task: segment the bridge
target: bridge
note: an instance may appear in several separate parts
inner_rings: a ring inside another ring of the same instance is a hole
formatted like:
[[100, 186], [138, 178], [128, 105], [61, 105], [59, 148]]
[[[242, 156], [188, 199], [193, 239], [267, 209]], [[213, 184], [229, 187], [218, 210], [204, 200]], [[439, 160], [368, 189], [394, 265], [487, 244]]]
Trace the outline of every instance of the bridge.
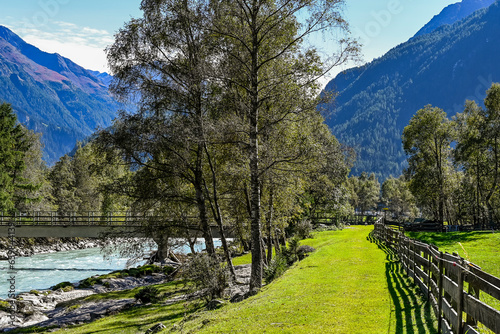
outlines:
[[[186, 221], [194, 221], [193, 217], [186, 218], [184, 222], [165, 219], [161, 219], [150, 214], [145, 214], [126, 212], [111, 212], [105, 215], [98, 212], [87, 212], [83, 214], [72, 213], [62, 214], [54, 211], [46, 212], [35, 211], [29, 212], [10, 214], [0, 213], [0, 237], [9, 237], [9, 227], [14, 227], [10, 234], [14, 234], [17, 237], [71, 237], [94, 238], [105, 236], [114, 237], [121, 237], [125, 235], [130, 235], [136, 237], [147, 237], [152, 235], [147, 230], [166, 228], [167, 226], [175, 230], [189, 230], [191, 236], [198, 234], [201, 230], [197, 224], [186, 224]], [[212, 234], [215, 238], [220, 237], [220, 232], [218, 226], [211, 226]], [[183, 237], [177, 231], [170, 237]]]

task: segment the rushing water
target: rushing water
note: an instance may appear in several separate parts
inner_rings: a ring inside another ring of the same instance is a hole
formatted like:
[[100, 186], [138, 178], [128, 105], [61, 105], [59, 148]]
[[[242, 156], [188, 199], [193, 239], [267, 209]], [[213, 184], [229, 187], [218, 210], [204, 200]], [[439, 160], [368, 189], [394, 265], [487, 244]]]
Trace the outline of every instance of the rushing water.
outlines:
[[[91, 249], [76, 250], [53, 253], [34, 255], [30, 257], [22, 257], [16, 258], [15, 265], [15, 283], [16, 293], [25, 292], [35, 289], [41, 290], [50, 288], [58, 283], [65, 281], [75, 282], [97, 274], [100, 275], [108, 273], [112, 271], [124, 269], [126, 265], [127, 259], [116, 256], [112, 256], [109, 260], [104, 260], [99, 248], [89, 248]], [[9, 293], [10, 286], [7, 261], [0, 261], [0, 298], [5, 299]], [[177, 250], [188, 254], [189, 247]], [[200, 250], [205, 247], [201, 242], [196, 248]], [[213, 240], [216, 246], [220, 245], [220, 240]]]

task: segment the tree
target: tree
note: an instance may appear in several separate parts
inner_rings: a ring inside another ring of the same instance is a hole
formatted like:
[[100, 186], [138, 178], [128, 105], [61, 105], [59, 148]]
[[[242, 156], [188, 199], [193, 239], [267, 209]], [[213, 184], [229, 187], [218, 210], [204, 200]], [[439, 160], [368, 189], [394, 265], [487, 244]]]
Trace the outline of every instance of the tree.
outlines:
[[[140, 170], [134, 176], [136, 205], [141, 203], [144, 210], [155, 210], [158, 214], [162, 211], [158, 201], [175, 201], [197, 206], [200, 225], [208, 252], [213, 255], [215, 251], [209, 221], [209, 212], [204, 184], [203, 165], [205, 158], [205, 122], [209, 105], [210, 87], [207, 83], [206, 69], [211, 65], [207, 58], [213, 54], [204, 28], [206, 17], [206, 3], [201, 1], [147, 0], [142, 2], [143, 18], [131, 20], [116, 36], [116, 42], [107, 50], [109, 64], [116, 79], [110, 89], [125, 101], [134, 95], [139, 108], [137, 113], [128, 115], [123, 113], [113, 130], [100, 133], [101, 141], [114, 149], [120, 150], [133, 169]], [[136, 196], [143, 193], [146, 185], [153, 187], [146, 197]]]
[[52, 210], [51, 199], [51, 189], [50, 184], [47, 180], [48, 169], [42, 158], [42, 150], [43, 146], [40, 140], [40, 135], [30, 130], [22, 128], [25, 133], [25, 139], [29, 147], [24, 156], [25, 168], [22, 173], [22, 178], [31, 184], [31, 186], [25, 187], [19, 187], [15, 192], [16, 203], [15, 204], [16, 210], [20, 212], [37, 211], [48, 211]]
[[[249, 202], [251, 218], [252, 262], [250, 285], [251, 292], [258, 290], [262, 284], [262, 268], [263, 254], [260, 245], [262, 237], [261, 228], [261, 187], [262, 171], [260, 145], [265, 128], [274, 126], [280, 122], [289, 122], [291, 115], [299, 115], [317, 104], [311, 102], [319, 93], [316, 81], [331, 66], [343, 62], [357, 52], [357, 45], [345, 40], [341, 41], [341, 52], [331, 65], [324, 67], [314, 49], [303, 47], [302, 42], [312, 33], [337, 28], [343, 32], [347, 32], [347, 24], [340, 15], [339, 10], [344, 0], [316, 1], [271, 1], [247, 0], [229, 1], [211, 2], [211, 13], [213, 20], [209, 28], [219, 39], [218, 44], [223, 69], [218, 76], [225, 83], [225, 87], [233, 93], [235, 109], [242, 119], [240, 132], [246, 134], [245, 142], [250, 176], [249, 180], [250, 196]], [[308, 16], [300, 22], [299, 15], [307, 12]]]
[[351, 198], [351, 204], [354, 208], [358, 210], [364, 215], [367, 211], [371, 209], [375, 209], [380, 198], [380, 184], [374, 173], [371, 173], [369, 176], [365, 171], [358, 177], [352, 175], [349, 179], [350, 186], [354, 195]]
[[31, 143], [27, 135], [27, 131], [17, 122], [17, 118], [10, 105], [5, 103], [0, 105], [0, 212], [7, 211], [13, 211], [17, 204], [30, 202], [35, 199], [31, 197], [33, 193], [40, 188], [40, 185], [32, 183], [23, 177], [23, 173], [26, 169], [25, 158], [26, 153], [30, 150]]
[[474, 204], [473, 219], [476, 223], [482, 217], [486, 217], [491, 223], [496, 217], [494, 201], [499, 187], [500, 175], [500, 85], [494, 83], [487, 92], [487, 96], [484, 102], [486, 109], [481, 108], [474, 101], [467, 101], [464, 112], [456, 115], [455, 120], [457, 131], [457, 145], [454, 154], [456, 163], [464, 168], [467, 177], [472, 178], [468, 185], [473, 186]]
[[382, 199], [385, 203], [390, 212], [392, 212], [397, 217], [404, 215], [409, 215], [413, 217], [417, 216], [417, 209], [415, 203], [415, 199], [410, 191], [408, 182], [403, 175], [398, 178], [390, 177], [383, 182], [382, 187]]
[[408, 156], [408, 167], [406, 171], [406, 175], [409, 179], [410, 190], [421, 205], [428, 209], [433, 216], [443, 225], [445, 218], [445, 206], [450, 188], [449, 179], [448, 175], [452, 172], [451, 159], [451, 149], [450, 145], [453, 139], [452, 124], [448, 119], [445, 112], [438, 108], [427, 105], [413, 116], [409, 124], [404, 129], [402, 137], [403, 145], [405, 152]]
[[65, 155], [53, 166], [48, 176], [48, 178], [51, 183], [53, 203], [56, 210], [63, 215], [78, 211], [78, 202], [76, 196], [75, 177], [72, 166], [71, 157]]

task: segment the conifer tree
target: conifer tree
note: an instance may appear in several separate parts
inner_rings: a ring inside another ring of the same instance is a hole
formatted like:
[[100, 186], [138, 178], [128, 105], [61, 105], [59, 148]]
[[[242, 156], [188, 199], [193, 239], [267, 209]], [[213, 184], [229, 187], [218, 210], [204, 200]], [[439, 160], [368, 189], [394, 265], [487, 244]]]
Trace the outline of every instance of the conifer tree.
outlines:
[[10, 212], [15, 210], [15, 204], [19, 202], [31, 200], [27, 194], [21, 195], [21, 191], [16, 194], [16, 190], [21, 189], [31, 191], [35, 190], [38, 186], [31, 183], [23, 177], [23, 172], [26, 167], [24, 159], [26, 153], [30, 148], [30, 143], [26, 136], [26, 132], [21, 125], [17, 122], [17, 118], [10, 105], [5, 103], [0, 105], [0, 212]]

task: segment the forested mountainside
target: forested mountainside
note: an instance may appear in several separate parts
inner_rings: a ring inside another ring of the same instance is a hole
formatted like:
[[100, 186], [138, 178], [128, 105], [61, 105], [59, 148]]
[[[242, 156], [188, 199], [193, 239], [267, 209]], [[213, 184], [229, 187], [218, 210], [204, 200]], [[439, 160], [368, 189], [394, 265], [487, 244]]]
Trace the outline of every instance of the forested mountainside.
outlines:
[[500, 1], [488, 7], [475, 12], [466, 18], [452, 25], [445, 25], [428, 34], [415, 37], [391, 50], [382, 57], [364, 66], [348, 70], [340, 74], [326, 86], [325, 91], [339, 91], [338, 97], [331, 103], [320, 106], [327, 116], [327, 123], [340, 141], [357, 149], [358, 159], [351, 173], [358, 176], [362, 171], [373, 172], [380, 178], [400, 175], [405, 165], [405, 155], [402, 147], [401, 138], [402, 131], [416, 111], [429, 104], [442, 108], [451, 116], [463, 110], [465, 99], [475, 100], [481, 103], [491, 83], [500, 81], [500, 65], [498, 59], [500, 52]]
[[463, 1], [450, 5], [446, 7], [437, 15], [415, 34], [415, 37], [433, 32], [433, 31], [442, 26], [447, 24], [450, 25], [465, 18], [480, 9], [485, 8], [492, 4], [497, 0], [463, 0]]
[[36, 132], [42, 133], [42, 142], [44, 146], [44, 159], [50, 164], [56, 161], [75, 147], [76, 141], [81, 140], [92, 134], [97, 127], [106, 127], [110, 125], [120, 105], [108, 93], [107, 84], [108, 76], [104, 74], [91, 73], [68, 59], [56, 54], [49, 54], [27, 43], [6, 27], [0, 26], [0, 102], [10, 103], [15, 111], [20, 122]]

